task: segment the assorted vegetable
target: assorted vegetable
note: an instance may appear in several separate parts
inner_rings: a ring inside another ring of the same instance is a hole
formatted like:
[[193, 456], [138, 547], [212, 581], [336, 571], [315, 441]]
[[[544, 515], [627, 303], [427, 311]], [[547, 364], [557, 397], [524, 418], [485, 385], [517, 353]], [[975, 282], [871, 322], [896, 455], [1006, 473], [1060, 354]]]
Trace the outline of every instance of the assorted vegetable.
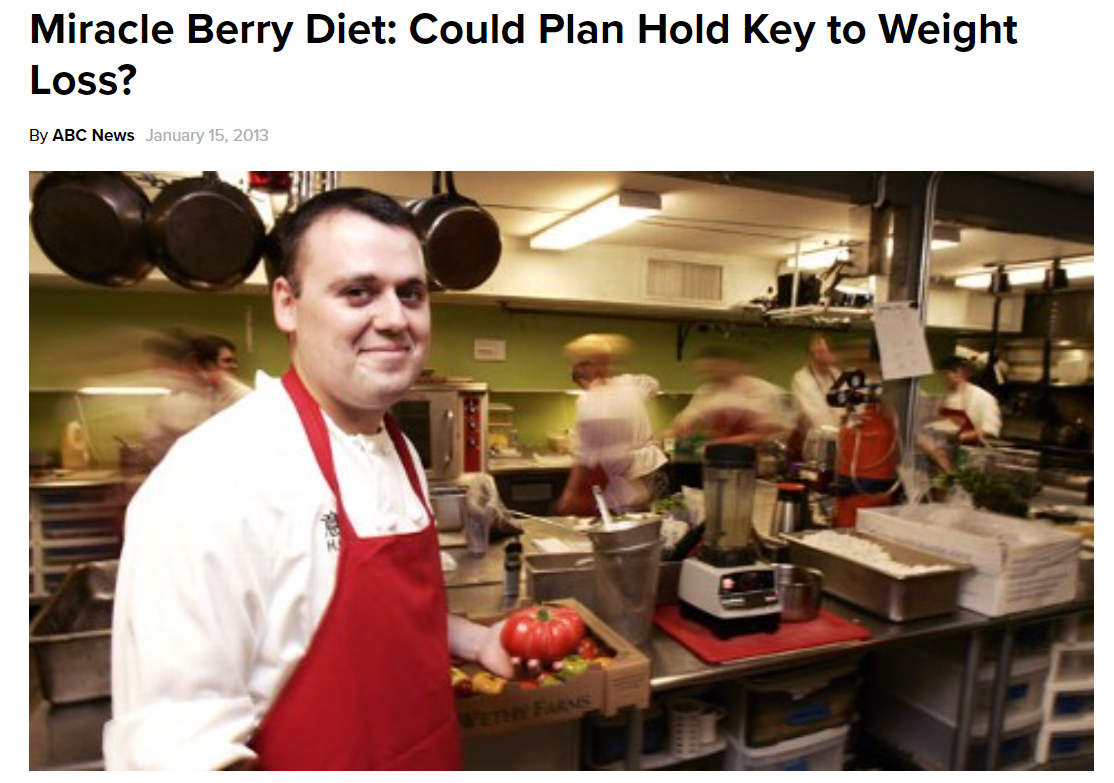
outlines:
[[574, 609], [559, 606], [539, 605], [513, 613], [505, 622], [500, 638], [515, 667], [516, 675], [512, 681], [482, 670], [470, 675], [463, 668], [451, 667], [451, 680], [454, 694], [459, 697], [502, 693], [509, 688], [528, 689], [557, 686], [574, 679], [593, 669], [606, 669], [613, 659], [613, 653], [588, 634], [583, 622]]

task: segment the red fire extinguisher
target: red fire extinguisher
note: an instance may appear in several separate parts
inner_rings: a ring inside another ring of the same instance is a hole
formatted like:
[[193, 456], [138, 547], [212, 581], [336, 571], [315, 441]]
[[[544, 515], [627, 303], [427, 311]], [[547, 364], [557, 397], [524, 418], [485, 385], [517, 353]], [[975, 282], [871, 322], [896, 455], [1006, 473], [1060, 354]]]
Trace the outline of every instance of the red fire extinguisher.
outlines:
[[833, 486], [836, 496], [836, 526], [842, 528], [855, 527], [858, 509], [890, 505], [897, 485], [898, 445], [896, 430], [892, 417], [883, 407], [878, 397], [879, 387], [866, 387], [862, 374], [857, 372], [848, 383], [849, 389], [839, 391], [840, 381], [829, 394], [829, 403], [848, 406], [849, 413], [841, 426], [836, 478]]

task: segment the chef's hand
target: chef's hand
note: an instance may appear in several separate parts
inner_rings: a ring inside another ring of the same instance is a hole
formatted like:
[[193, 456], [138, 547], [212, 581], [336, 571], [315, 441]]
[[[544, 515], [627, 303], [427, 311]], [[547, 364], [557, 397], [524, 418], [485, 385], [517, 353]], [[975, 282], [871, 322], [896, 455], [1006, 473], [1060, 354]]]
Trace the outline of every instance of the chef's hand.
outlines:
[[510, 658], [500, 642], [500, 634], [504, 623], [500, 622], [490, 627], [473, 622], [462, 617], [450, 614], [448, 618], [448, 632], [450, 649], [453, 654], [461, 658], [475, 661], [494, 674], [509, 679], [513, 677], [515, 671]]
[[509, 679], [515, 676], [515, 671], [511, 658], [501, 644], [500, 635], [504, 622], [500, 622], [489, 628], [481, 643], [478, 653], [477, 660], [484, 668], [496, 675]]

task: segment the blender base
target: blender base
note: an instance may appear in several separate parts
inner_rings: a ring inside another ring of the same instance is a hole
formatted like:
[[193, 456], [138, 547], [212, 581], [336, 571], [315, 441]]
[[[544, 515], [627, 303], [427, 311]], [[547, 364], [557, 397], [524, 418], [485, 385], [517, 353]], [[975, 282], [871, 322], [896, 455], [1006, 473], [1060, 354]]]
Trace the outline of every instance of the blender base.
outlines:
[[728, 618], [715, 616], [679, 599], [680, 614], [683, 618], [709, 628], [718, 639], [727, 639], [746, 634], [761, 633], [776, 633], [780, 626], [780, 611], [776, 611]]

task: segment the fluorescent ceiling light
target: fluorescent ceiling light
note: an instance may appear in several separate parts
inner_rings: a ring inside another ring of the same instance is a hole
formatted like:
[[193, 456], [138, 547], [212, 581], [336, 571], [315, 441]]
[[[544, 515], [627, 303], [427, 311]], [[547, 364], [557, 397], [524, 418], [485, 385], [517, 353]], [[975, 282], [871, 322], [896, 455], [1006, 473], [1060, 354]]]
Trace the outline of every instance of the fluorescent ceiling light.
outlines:
[[529, 242], [531, 249], [564, 250], [586, 243], [648, 217], [661, 211], [661, 195], [656, 193], [622, 190], [569, 216], [532, 237]]
[[[980, 289], [985, 291], [989, 288], [992, 277], [990, 272], [958, 276], [953, 283], [958, 287], [972, 289]], [[1010, 273], [1011, 282], [1013, 282], [1012, 273]]]
[[[1045, 282], [1046, 272], [1049, 267], [1044, 264], [1039, 265], [1018, 267], [1007, 270], [1009, 281], [1012, 286], [1039, 285]], [[953, 282], [957, 287], [982, 290], [988, 290], [991, 282], [991, 272], [963, 275], [956, 277]], [[1094, 260], [1090, 260], [1063, 263], [1061, 267], [1069, 279], [1094, 278]]]
[[1008, 270], [1009, 279], [1012, 285], [1029, 285], [1041, 283], [1045, 282], [1046, 268], [1031, 267]]
[[120, 396], [127, 395], [143, 396], [154, 395], [166, 395], [170, 394], [170, 389], [163, 387], [124, 387], [92, 386], [78, 389], [78, 393], [84, 395], [116, 395]]
[[1066, 272], [1069, 279], [1094, 278], [1094, 261], [1093, 260], [1067, 264], [1067, 262], [1061, 266]]

